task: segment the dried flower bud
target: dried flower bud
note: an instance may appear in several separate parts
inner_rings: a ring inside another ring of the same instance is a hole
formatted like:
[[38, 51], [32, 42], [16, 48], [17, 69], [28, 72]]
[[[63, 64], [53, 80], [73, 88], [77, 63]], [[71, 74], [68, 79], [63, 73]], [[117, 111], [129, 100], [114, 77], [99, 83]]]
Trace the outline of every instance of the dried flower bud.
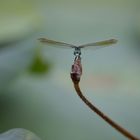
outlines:
[[71, 77], [72, 81], [76, 84], [79, 83], [82, 73], [82, 70], [81, 59], [79, 55], [78, 58], [76, 58], [73, 65], [72, 64], [71, 73]]

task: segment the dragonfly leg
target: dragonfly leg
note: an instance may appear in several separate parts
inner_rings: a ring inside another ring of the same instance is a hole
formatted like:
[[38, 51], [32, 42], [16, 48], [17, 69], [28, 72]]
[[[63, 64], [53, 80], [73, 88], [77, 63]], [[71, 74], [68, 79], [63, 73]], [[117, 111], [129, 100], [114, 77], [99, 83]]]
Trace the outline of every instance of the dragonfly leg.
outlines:
[[81, 56], [80, 55], [76, 55], [74, 61], [79, 60], [81, 60]]

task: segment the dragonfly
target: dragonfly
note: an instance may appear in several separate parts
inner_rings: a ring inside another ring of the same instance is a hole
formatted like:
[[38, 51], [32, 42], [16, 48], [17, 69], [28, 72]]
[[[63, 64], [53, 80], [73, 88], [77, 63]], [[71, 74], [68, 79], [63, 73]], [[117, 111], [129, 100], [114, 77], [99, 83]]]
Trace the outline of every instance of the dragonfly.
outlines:
[[56, 41], [50, 39], [44, 38], [39, 38], [38, 40], [42, 43], [47, 45], [50, 46], [58, 47], [69, 48], [73, 48], [74, 50], [74, 52], [75, 58], [79, 58], [81, 54], [81, 49], [92, 48], [94, 50], [101, 48], [103, 48], [107, 46], [110, 46], [117, 43], [117, 40], [116, 39], [112, 39], [96, 42], [91, 43], [80, 45], [75, 45], [62, 42]]

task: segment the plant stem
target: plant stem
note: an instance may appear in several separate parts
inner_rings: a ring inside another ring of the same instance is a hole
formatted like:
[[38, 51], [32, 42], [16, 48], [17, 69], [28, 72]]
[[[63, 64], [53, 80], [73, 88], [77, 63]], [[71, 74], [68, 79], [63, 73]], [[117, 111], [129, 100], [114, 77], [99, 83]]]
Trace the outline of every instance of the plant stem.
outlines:
[[82, 93], [80, 89], [78, 81], [77, 83], [73, 82], [74, 84], [75, 89], [78, 95], [87, 106], [94, 112], [98, 115], [105, 121], [115, 129], [120, 132], [120, 133], [126, 137], [131, 140], [140, 140], [140, 139], [135, 136], [131, 133], [127, 131], [127, 130], [123, 128], [111, 119], [101, 111], [88, 100]]

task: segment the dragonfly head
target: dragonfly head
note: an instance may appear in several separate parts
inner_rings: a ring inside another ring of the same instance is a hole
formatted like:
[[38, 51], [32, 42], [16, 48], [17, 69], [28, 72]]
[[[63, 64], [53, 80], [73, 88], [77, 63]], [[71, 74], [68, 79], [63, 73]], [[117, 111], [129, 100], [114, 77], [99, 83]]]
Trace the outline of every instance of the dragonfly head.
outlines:
[[77, 47], [75, 47], [74, 54], [76, 56], [80, 56], [81, 54], [81, 48]]

